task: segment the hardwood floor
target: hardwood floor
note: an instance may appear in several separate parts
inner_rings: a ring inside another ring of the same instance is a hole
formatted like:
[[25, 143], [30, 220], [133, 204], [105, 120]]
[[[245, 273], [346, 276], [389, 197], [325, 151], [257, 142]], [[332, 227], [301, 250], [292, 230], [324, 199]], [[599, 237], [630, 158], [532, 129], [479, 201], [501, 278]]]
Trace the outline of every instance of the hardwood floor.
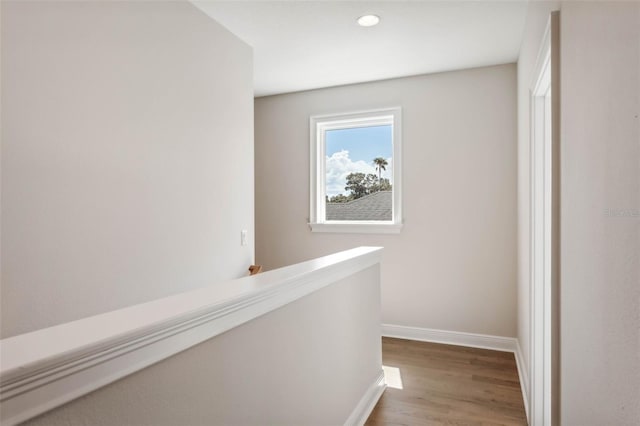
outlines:
[[527, 425], [515, 359], [512, 353], [389, 338], [382, 338], [383, 366], [399, 369], [403, 389], [398, 389], [388, 386], [365, 425]]

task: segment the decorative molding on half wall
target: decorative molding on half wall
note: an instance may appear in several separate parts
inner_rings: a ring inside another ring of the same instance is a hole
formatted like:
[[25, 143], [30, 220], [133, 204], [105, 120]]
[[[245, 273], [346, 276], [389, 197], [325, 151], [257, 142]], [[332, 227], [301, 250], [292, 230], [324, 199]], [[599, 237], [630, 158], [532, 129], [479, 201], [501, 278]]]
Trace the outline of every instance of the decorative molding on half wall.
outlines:
[[0, 340], [0, 403], [2, 424], [8, 426], [18, 424], [162, 360], [299, 299], [380, 262], [382, 249], [375, 247], [360, 247], [263, 273], [213, 285], [126, 308], [9, 338]]

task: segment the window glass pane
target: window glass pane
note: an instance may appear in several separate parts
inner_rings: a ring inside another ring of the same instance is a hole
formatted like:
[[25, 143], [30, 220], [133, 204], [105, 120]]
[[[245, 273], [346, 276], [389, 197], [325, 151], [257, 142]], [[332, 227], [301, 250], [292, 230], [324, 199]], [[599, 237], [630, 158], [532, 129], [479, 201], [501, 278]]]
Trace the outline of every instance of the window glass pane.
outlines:
[[393, 162], [392, 125], [377, 125], [379, 126], [359, 127], [331, 130], [325, 132], [325, 167], [326, 221], [391, 221], [393, 217]]

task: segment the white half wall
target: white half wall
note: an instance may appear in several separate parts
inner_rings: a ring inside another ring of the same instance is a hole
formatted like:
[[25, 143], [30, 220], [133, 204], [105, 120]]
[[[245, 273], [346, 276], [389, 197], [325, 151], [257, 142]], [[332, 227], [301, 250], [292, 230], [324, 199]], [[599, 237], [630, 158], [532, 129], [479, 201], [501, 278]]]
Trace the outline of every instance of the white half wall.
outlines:
[[[385, 246], [382, 268], [382, 321], [387, 324], [510, 337], [516, 337], [516, 70], [514, 64], [503, 65], [259, 98], [255, 101], [256, 203], [256, 259], [269, 269], [361, 245]], [[402, 106], [404, 227], [399, 235], [332, 234], [312, 233], [307, 225], [309, 214], [309, 116], [373, 109]]]
[[[253, 104], [251, 48], [188, 2], [2, 2], [2, 241], [2, 338], [127, 306], [243, 275], [253, 260]], [[249, 230], [249, 244], [240, 246], [240, 230]]]
[[25, 423], [29, 425], [88, 425], [99, 426], [128, 425], [288, 425], [295, 426], [356, 425], [363, 424], [382, 390], [380, 328], [380, 269], [378, 263], [332, 282], [323, 288], [151, 366], [62, 406]]

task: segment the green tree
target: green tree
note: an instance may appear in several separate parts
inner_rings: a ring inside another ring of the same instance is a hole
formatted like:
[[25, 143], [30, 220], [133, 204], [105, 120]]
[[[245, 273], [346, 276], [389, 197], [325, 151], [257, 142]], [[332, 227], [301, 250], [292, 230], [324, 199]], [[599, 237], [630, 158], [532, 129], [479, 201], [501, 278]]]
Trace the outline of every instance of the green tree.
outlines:
[[390, 183], [389, 179], [383, 178], [382, 178], [373, 185], [370, 189], [369, 193], [373, 193], [381, 191], [390, 191], [392, 190], [392, 186]]
[[333, 203], [343, 203], [351, 201], [353, 199], [351, 195], [347, 196], [343, 194], [339, 194], [332, 197], [328, 200], [328, 202]]
[[374, 174], [367, 174], [359, 172], [351, 173], [347, 176], [345, 190], [350, 192], [348, 201], [354, 200], [379, 191], [386, 191], [391, 190], [391, 185], [388, 179], [380, 179]]
[[381, 157], [377, 157], [373, 159], [373, 163], [376, 167], [376, 169], [378, 173], [378, 180], [382, 180], [381, 175], [382, 170], [386, 170], [386, 167], [388, 164], [387, 160]]
[[346, 178], [346, 183], [345, 190], [350, 192], [354, 200], [355, 199], [360, 198], [368, 193], [366, 181], [366, 174], [359, 172], [355, 173], [350, 173]]

